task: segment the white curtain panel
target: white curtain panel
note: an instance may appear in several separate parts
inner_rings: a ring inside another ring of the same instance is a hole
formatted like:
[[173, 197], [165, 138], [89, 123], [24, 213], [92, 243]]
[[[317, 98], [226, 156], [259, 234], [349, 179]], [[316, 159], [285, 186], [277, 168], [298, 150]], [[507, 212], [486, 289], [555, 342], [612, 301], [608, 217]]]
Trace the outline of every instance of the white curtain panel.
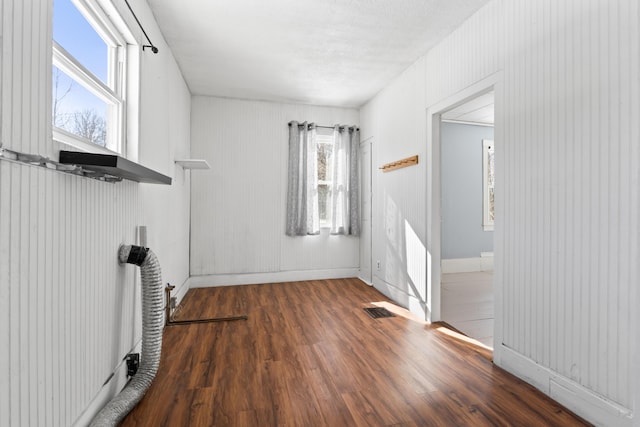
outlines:
[[333, 169], [331, 196], [331, 205], [330, 230], [331, 234], [354, 235], [359, 235], [359, 173], [358, 168], [359, 128], [335, 125], [334, 130], [334, 146], [332, 159]]
[[318, 185], [317, 172], [317, 155], [316, 128], [314, 124], [309, 125], [306, 121], [301, 124], [293, 120], [289, 125], [289, 150], [286, 236], [301, 236], [311, 234], [320, 234], [317, 189]]

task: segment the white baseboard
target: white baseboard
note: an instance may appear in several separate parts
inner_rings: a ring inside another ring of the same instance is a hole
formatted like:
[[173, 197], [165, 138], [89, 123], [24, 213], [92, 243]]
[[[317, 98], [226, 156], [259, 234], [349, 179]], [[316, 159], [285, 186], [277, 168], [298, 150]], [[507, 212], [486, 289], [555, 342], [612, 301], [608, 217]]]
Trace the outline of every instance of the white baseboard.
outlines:
[[575, 382], [553, 371], [518, 353], [503, 344], [494, 349], [494, 362], [499, 366], [537, 388], [570, 410], [597, 426], [633, 427], [634, 423], [633, 411], [603, 397]]
[[369, 286], [373, 286], [373, 282], [369, 280], [362, 277], [360, 276], [362, 275], [358, 275], [357, 278]]
[[398, 305], [410, 311], [421, 319], [428, 319], [430, 315], [429, 310], [425, 303], [416, 295], [412, 292], [405, 291], [387, 282], [379, 277], [374, 275], [373, 280], [373, 286], [384, 295], [394, 301]]
[[[87, 407], [72, 425], [75, 427], [83, 427], [88, 426], [101, 409], [108, 404], [111, 399], [121, 391], [128, 382], [126, 361], [122, 360], [116, 368], [113, 375], [102, 387]], [[141, 353], [141, 341], [140, 339], [129, 353]]]
[[190, 280], [191, 279], [187, 278], [180, 287], [175, 295], [173, 295], [177, 300], [177, 304], [178, 306], [190, 288]]
[[450, 273], [475, 272], [484, 271], [492, 271], [494, 267], [493, 260], [493, 253], [482, 253], [482, 257], [470, 258], [446, 259], [441, 259], [441, 271], [443, 274]]
[[358, 277], [358, 268], [344, 268], [342, 269], [312, 270], [288, 271], [257, 273], [233, 274], [191, 276], [189, 279], [189, 288], [195, 288], [238, 285], [287, 282], [310, 280], [349, 278]]

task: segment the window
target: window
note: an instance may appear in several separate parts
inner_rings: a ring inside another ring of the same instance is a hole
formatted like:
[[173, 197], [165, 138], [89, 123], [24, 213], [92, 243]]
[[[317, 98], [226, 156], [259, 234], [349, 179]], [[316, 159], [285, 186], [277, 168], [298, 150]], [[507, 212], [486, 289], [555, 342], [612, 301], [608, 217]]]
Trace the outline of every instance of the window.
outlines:
[[331, 192], [333, 176], [333, 165], [332, 158], [334, 145], [333, 130], [331, 129], [322, 128], [317, 130], [316, 138], [317, 148], [317, 162], [318, 184], [318, 206], [319, 222], [321, 227], [330, 227], [331, 203], [332, 203]]
[[495, 211], [494, 203], [495, 169], [494, 140], [483, 140], [483, 154], [482, 156], [483, 162], [483, 227], [485, 231], [492, 231], [494, 228], [494, 213]]
[[131, 37], [122, 21], [114, 23], [114, 18], [119, 19], [117, 12], [110, 3], [99, 0], [54, 0], [53, 23], [52, 118], [54, 140], [88, 151], [103, 151], [99, 147], [118, 153], [124, 154], [126, 81], [127, 65], [127, 42]]
[[289, 123], [289, 149], [287, 191], [286, 227], [285, 234], [291, 236], [318, 235], [321, 228], [328, 228], [330, 233], [336, 235], [359, 235], [359, 196], [358, 163], [359, 129], [354, 126], [337, 126], [333, 128], [293, 121]]

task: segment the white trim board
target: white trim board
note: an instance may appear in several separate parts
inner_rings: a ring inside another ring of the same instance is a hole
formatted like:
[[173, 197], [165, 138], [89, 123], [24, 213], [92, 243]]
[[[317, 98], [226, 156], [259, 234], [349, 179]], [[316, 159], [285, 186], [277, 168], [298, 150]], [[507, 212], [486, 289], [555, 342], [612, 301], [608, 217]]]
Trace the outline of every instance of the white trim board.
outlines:
[[634, 423], [634, 416], [633, 411], [598, 395], [585, 387], [553, 371], [518, 353], [501, 343], [494, 351], [494, 363], [509, 372], [535, 387], [565, 407], [594, 424], [600, 426], [632, 427]]
[[177, 301], [177, 304], [181, 304], [180, 303], [189, 290], [190, 288], [190, 278], [187, 278], [180, 287], [176, 287], [177, 291], [171, 296], [176, 297]]
[[489, 271], [493, 271], [494, 268], [493, 255], [485, 256], [484, 253], [482, 257], [469, 258], [447, 259], [442, 259], [441, 264], [441, 270], [442, 274], [455, 273]]
[[[72, 427], [88, 426], [101, 409], [109, 403], [113, 397], [117, 395], [127, 384], [129, 380], [127, 375], [126, 354], [124, 359], [120, 362], [115, 369], [112, 376], [108, 379], [89, 404], [74, 422]], [[141, 353], [141, 337], [127, 354], [134, 353]]]
[[269, 283], [289, 282], [298, 281], [349, 278], [353, 278], [357, 277], [359, 273], [359, 268], [351, 268], [316, 270], [288, 271], [257, 273], [230, 274], [191, 276], [188, 281], [189, 289], [195, 288], [241, 285]]
[[360, 272], [359, 271], [357, 278], [369, 286], [373, 286], [373, 281], [370, 281], [362, 277], [361, 276]]

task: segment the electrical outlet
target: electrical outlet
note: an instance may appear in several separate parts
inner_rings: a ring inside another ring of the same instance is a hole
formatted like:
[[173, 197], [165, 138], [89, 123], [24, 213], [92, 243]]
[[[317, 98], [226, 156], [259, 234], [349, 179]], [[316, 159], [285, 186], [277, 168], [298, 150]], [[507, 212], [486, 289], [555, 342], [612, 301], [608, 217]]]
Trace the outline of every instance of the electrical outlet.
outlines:
[[177, 305], [177, 297], [171, 297], [170, 300], [170, 307], [171, 309], [175, 309]]
[[376, 262], [376, 269], [379, 271], [381, 268], [381, 262], [382, 261], [378, 260]]

